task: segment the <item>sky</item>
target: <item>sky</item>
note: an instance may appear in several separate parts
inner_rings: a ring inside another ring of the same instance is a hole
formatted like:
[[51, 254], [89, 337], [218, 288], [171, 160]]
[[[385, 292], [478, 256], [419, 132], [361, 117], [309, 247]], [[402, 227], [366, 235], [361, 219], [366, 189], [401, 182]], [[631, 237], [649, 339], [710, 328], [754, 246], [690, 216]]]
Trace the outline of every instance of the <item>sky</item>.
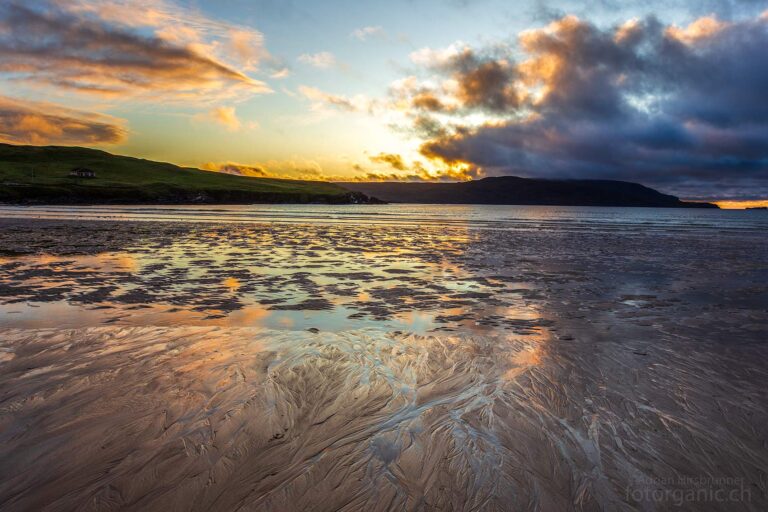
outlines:
[[764, 0], [646, 0], [637, 2], [548, 0], [393, 0], [386, 2], [336, 0], [5, 0], [0, 3], [0, 141], [21, 144], [83, 145], [117, 153], [236, 174], [330, 180], [462, 180], [501, 175], [577, 179], [618, 179], [635, 181], [690, 200], [753, 201], [768, 200], [768, 3]]

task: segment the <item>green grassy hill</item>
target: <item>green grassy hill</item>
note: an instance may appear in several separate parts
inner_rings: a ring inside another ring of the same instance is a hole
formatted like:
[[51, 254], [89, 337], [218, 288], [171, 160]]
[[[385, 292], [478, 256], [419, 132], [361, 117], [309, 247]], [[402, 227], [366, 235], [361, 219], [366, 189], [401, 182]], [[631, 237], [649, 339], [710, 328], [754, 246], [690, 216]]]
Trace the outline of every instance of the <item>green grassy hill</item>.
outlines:
[[[0, 144], [0, 202], [70, 204], [109, 203], [335, 203], [363, 202], [367, 199], [361, 194], [352, 192], [338, 185], [322, 182], [245, 177], [176, 166], [172, 164], [114, 155], [101, 151], [79, 147], [37, 146], [23, 146]], [[75, 178], [68, 176], [71, 170], [78, 167], [90, 169], [96, 173], [95, 178]]]

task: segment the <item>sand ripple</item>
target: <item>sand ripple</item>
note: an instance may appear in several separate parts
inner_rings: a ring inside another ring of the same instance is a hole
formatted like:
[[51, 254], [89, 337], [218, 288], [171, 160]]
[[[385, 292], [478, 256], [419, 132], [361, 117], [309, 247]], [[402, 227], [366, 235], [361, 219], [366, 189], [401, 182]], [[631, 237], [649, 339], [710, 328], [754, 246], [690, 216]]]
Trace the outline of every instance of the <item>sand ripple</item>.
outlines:
[[[372, 329], [334, 333], [288, 332], [246, 328], [196, 327], [177, 328], [111, 326], [68, 330], [7, 330], [0, 332], [5, 352], [15, 354], [0, 364], [0, 503], [3, 510], [529, 510], [634, 510], [641, 506], [630, 493], [653, 479], [707, 475], [738, 475], [751, 495], [745, 509], [762, 510], [766, 503], [766, 352], [755, 346], [742, 346], [729, 353], [681, 339], [670, 339], [663, 350], [640, 357], [618, 342], [583, 343], [531, 336], [403, 335]], [[690, 510], [729, 509], [713, 502]]]

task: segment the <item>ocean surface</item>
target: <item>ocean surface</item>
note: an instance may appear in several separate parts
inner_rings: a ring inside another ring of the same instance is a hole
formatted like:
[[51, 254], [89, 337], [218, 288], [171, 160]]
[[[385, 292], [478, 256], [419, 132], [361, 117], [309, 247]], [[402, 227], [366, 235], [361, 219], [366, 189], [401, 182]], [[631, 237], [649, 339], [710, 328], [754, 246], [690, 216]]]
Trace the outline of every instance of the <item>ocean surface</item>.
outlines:
[[290, 205], [140, 206], [0, 206], [0, 217], [9, 218], [127, 220], [231, 222], [362, 223], [451, 226], [496, 229], [626, 229], [639, 228], [657, 231], [696, 230], [752, 230], [765, 232], [768, 227], [768, 211], [653, 208], [565, 207], [559, 206], [450, 205], [390, 204], [386, 205]]
[[198, 206], [0, 207], [0, 510], [669, 510], [766, 510], [768, 501], [768, 211], [553, 207], [401, 205], [362, 206]]

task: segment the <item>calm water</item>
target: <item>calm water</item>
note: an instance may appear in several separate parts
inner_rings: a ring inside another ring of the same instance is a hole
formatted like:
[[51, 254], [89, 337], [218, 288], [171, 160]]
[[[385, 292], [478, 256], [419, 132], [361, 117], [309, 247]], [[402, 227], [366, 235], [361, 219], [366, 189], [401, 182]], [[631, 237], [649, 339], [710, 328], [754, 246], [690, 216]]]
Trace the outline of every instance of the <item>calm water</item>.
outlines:
[[449, 226], [469, 226], [474, 228], [525, 229], [557, 228], [564, 229], [622, 229], [641, 228], [645, 230], [711, 229], [768, 230], [768, 211], [649, 208], [613, 208], [534, 206], [458, 205], [391, 205], [349, 205], [339, 206], [317, 205], [151, 206], [33, 206], [28, 207], [0, 206], [0, 217], [11, 218], [133, 220], [238, 222], [311, 222], [444, 225]]

